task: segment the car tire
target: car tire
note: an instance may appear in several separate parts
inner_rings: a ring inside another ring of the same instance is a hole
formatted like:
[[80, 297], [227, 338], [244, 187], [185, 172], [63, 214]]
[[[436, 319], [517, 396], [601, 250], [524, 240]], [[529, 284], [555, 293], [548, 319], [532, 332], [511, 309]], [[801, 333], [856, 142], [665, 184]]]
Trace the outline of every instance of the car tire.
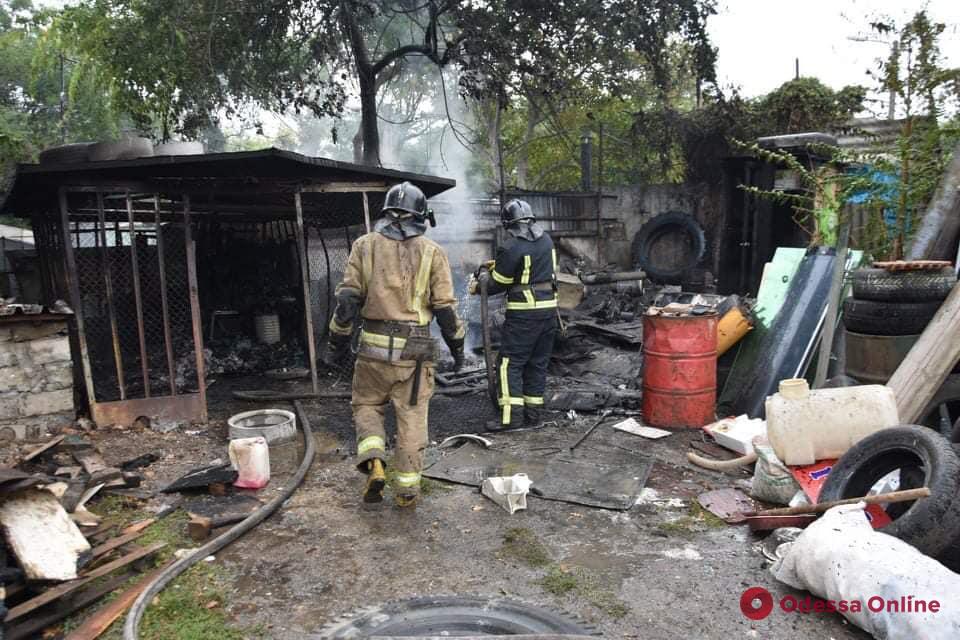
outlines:
[[852, 290], [854, 298], [864, 300], [899, 302], [928, 302], [944, 300], [957, 282], [956, 274], [951, 266], [937, 270], [923, 270], [889, 271], [877, 268], [865, 268], [854, 270], [852, 277]]
[[[634, 237], [631, 249], [632, 262], [635, 268], [644, 271], [651, 280], [663, 284], [679, 284], [687, 274], [699, 264], [705, 254], [707, 245], [704, 230], [691, 215], [674, 211], [658, 215], [645, 223]], [[657, 255], [656, 248], [661, 241], [671, 235], [676, 236], [682, 244], [686, 245], [685, 250], [676, 259], [664, 260], [662, 256]]]
[[[903, 540], [929, 556], [936, 557], [946, 551], [960, 535], [960, 499], [956, 496], [960, 485], [960, 458], [948, 440], [929, 428], [916, 425], [903, 425], [873, 433], [851, 447], [834, 465], [819, 496], [819, 502], [824, 502], [865, 496], [880, 479], [896, 469], [901, 469], [901, 489], [929, 487], [931, 496], [916, 501], [892, 504], [886, 509], [894, 521], [879, 530]], [[904, 483], [905, 474], [911, 479]]]
[[923, 302], [885, 302], [852, 298], [845, 298], [843, 305], [843, 321], [846, 328], [852, 332], [871, 335], [910, 335], [922, 333], [941, 305], [941, 301]]
[[465, 596], [426, 596], [361, 609], [323, 628], [316, 638], [364, 638], [372, 636], [440, 636], [450, 632], [454, 635], [521, 635], [526, 634], [597, 635], [596, 629], [564, 614], [508, 598]]

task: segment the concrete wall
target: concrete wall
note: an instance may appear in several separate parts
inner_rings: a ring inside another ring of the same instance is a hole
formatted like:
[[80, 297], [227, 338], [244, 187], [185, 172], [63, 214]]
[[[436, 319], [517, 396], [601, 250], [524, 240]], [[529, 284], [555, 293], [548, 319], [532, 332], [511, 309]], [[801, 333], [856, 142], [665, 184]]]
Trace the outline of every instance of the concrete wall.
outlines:
[[616, 199], [604, 198], [602, 215], [606, 218], [617, 218], [623, 225], [622, 233], [618, 228], [613, 235], [608, 232], [603, 244], [605, 262], [614, 263], [623, 270], [632, 268], [630, 253], [632, 240], [644, 223], [657, 215], [671, 211], [677, 211], [693, 215], [704, 228], [708, 241], [707, 255], [702, 266], [707, 269], [712, 269], [714, 264], [714, 254], [717, 243], [712, 240], [717, 237], [722, 225], [722, 189], [690, 184], [666, 184], [662, 185], [639, 185], [605, 188], [603, 193]]
[[0, 440], [41, 437], [50, 425], [74, 418], [72, 360], [65, 322], [50, 322], [38, 323], [27, 320], [14, 323], [7, 320], [0, 327]]

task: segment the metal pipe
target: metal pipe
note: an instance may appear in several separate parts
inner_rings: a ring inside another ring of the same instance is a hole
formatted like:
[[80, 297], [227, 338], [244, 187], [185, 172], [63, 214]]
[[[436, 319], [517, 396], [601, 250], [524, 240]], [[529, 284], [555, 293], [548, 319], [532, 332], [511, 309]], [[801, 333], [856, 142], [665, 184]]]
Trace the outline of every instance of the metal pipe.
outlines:
[[160, 203], [159, 193], [154, 196], [157, 253], [158, 257], [159, 279], [163, 328], [170, 389], [171, 396], [176, 396], [175, 367], [172, 346], [172, 338], [170, 326], [170, 318], [167, 291], [163, 236], [161, 224]]
[[98, 222], [101, 260], [111, 331], [120, 400], [126, 400], [125, 378], [120, 345], [119, 331], [113, 296], [112, 273], [106, 238], [106, 224], [103, 209], [103, 194], [99, 190], [96, 195], [98, 210]]
[[306, 236], [304, 232], [302, 201], [302, 195], [299, 190], [294, 196], [296, 215], [296, 222], [295, 231], [300, 261], [301, 279], [305, 319], [305, 328], [312, 387], [315, 394], [319, 390], [315, 339], [311, 303], [308, 258], [306, 248]]
[[71, 300], [77, 332], [81, 363], [88, 403], [92, 412], [96, 399], [88, 346], [86, 338], [85, 323], [83, 305], [78, 278], [78, 272], [70, 228], [68, 203], [66, 191], [62, 187], [59, 191], [59, 203], [61, 214], [61, 227], [66, 262], [65, 277]]
[[135, 303], [142, 374], [143, 378], [145, 397], [150, 399], [151, 393], [149, 374], [149, 370], [144, 323], [144, 317], [140, 283], [140, 278], [136, 242], [136, 233], [134, 225], [132, 202], [129, 195], [126, 200], [128, 210], [130, 250], [133, 288]]
[[196, 247], [192, 235], [190, 205], [190, 197], [186, 194], [183, 198], [184, 231], [185, 237], [186, 261], [192, 329], [196, 361], [198, 395], [201, 403], [201, 422], [206, 423], [208, 419], [207, 409], [202, 328], [198, 291], [196, 264]]
[[645, 272], [641, 271], [630, 271], [628, 272], [604, 272], [581, 275], [580, 280], [586, 284], [604, 284], [629, 281], [643, 280], [646, 276]]

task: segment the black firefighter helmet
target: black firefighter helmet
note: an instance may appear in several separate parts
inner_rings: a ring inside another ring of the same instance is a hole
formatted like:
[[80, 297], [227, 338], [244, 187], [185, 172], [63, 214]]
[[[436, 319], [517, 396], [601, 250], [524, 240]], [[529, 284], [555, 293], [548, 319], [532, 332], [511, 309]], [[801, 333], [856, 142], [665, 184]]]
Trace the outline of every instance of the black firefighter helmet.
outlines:
[[502, 225], [505, 227], [521, 222], [535, 222], [535, 217], [529, 204], [525, 201], [517, 199], [510, 199], [502, 208], [500, 214]]
[[402, 214], [407, 213], [412, 215], [419, 223], [429, 220], [432, 226], [437, 226], [432, 211], [427, 208], [427, 199], [421, 189], [409, 182], [404, 182], [391, 187], [386, 193], [382, 213], [386, 214], [392, 212]]

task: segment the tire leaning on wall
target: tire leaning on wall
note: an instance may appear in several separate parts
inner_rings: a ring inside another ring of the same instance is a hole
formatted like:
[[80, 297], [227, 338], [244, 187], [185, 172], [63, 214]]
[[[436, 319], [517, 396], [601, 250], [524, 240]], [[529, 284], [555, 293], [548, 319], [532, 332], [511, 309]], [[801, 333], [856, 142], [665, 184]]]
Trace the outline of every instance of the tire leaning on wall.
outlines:
[[920, 302], [941, 301], [945, 299], [958, 280], [952, 266], [936, 270], [923, 270], [889, 271], [877, 268], [861, 268], [852, 273], [852, 287], [853, 297], [862, 300], [898, 302]]
[[[644, 224], [634, 237], [631, 248], [631, 260], [636, 269], [645, 271], [648, 277], [654, 281], [663, 284], [680, 284], [684, 277], [699, 264], [705, 255], [707, 244], [704, 230], [692, 215], [676, 211], [672, 211], [655, 216]], [[679, 264], [668, 264], [658, 259], [653, 250], [658, 243], [672, 234], [686, 243], [686, 254], [680, 257]]]

